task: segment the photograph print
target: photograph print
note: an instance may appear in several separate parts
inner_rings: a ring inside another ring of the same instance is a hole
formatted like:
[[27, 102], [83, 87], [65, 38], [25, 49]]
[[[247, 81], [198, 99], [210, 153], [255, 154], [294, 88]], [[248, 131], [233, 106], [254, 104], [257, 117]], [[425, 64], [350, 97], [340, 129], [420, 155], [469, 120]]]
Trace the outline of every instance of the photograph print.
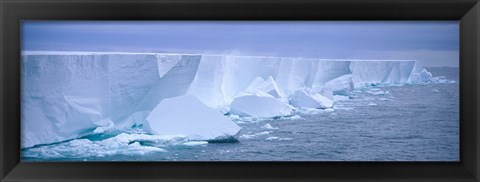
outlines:
[[275, 161], [459, 161], [459, 21], [21, 21], [21, 160], [30, 162], [63, 161]]

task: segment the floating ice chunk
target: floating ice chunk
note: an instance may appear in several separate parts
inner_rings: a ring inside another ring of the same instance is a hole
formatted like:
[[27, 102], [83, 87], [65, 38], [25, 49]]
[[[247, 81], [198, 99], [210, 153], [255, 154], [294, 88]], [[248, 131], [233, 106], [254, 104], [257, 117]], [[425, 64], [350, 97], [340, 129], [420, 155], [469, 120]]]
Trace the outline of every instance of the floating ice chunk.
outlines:
[[419, 72], [413, 72], [410, 77], [410, 79], [412, 83], [424, 83], [431, 82], [432, 76], [433, 75], [424, 68]]
[[339, 101], [350, 100], [350, 97], [348, 96], [338, 95], [334, 95], [333, 98], [334, 103], [335, 102]]
[[367, 105], [370, 106], [376, 106], [378, 104], [371, 102]]
[[144, 125], [144, 129], [148, 132], [159, 135], [184, 135], [191, 140], [214, 140], [227, 138], [236, 135], [241, 128], [233, 122], [214, 109], [207, 106], [200, 101], [195, 96], [187, 95], [175, 97], [162, 100], [148, 116]]
[[283, 138], [272, 136], [273, 137], [268, 137], [264, 139], [267, 140], [272, 140], [285, 141], [294, 140], [291, 138]]
[[331, 100], [335, 99], [334, 98], [334, 92], [329, 88], [326, 87], [322, 88], [322, 89], [320, 93], [321, 95]]
[[188, 146], [192, 146], [205, 145], [209, 143], [206, 141], [190, 141], [182, 144]]
[[379, 100], [384, 101], [394, 101], [392, 99], [386, 98], [379, 98]]
[[240, 136], [239, 135], [239, 139], [251, 139], [255, 137], [257, 135], [251, 134], [245, 134]]
[[273, 130], [278, 129], [277, 127], [273, 127], [268, 123], [263, 126], [262, 127], [262, 128], [267, 129]]
[[242, 117], [237, 121], [239, 121], [245, 123], [255, 123], [263, 120], [266, 118], [260, 118], [254, 117], [244, 116]]
[[336, 110], [333, 108], [328, 108], [323, 111], [330, 112], [334, 112]]
[[291, 104], [296, 107], [309, 108], [322, 108], [320, 109], [331, 108], [333, 105], [333, 101], [319, 94], [313, 93], [308, 93], [304, 90], [300, 90], [296, 92], [295, 92], [290, 101]]
[[104, 133], [105, 131], [106, 130], [102, 127], [98, 127], [92, 132], [95, 133]]
[[[283, 116], [279, 118], [273, 118], [276, 120], [296, 120], [303, 119], [301, 116], [297, 115], [291, 115], [289, 116]], [[305, 109], [303, 108], [298, 108], [300, 109], [295, 111], [298, 111], [302, 109]]]
[[280, 116], [285, 116], [293, 114], [293, 108], [289, 105], [275, 98], [267, 96], [251, 95], [246, 95], [248, 96], [243, 96], [235, 98], [231, 105], [231, 113], [241, 116], [250, 116], [264, 118], [270, 118]]
[[456, 83], [456, 81], [451, 80], [453, 81], [451, 81], [447, 79], [443, 76], [437, 76], [439, 77], [434, 77], [430, 79], [431, 82], [436, 83]]
[[252, 134], [245, 134], [240, 136], [239, 139], [250, 139], [260, 136], [271, 134], [273, 132], [266, 131], [261, 132]]
[[278, 140], [280, 138], [278, 137], [269, 137], [264, 140]]
[[325, 83], [324, 87], [334, 92], [333, 93], [333, 94], [338, 95], [349, 95], [349, 92], [354, 88], [351, 74], [346, 74], [348, 75], [344, 75], [331, 80]]
[[100, 127], [98, 127], [92, 132], [95, 133], [104, 133], [106, 131], [114, 129], [115, 125], [113, 121], [109, 118], [107, 118], [93, 123], [96, 124]]
[[263, 135], [267, 135], [273, 132], [269, 131], [264, 131], [262, 132], [257, 133], [254, 135], [261, 136]]
[[388, 91], [371, 91], [370, 90], [366, 91], [368, 94], [375, 95], [390, 95], [390, 92]]
[[291, 116], [290, 118], [291, 120], [295, 120], [304, 119], [302, 117], [298, 115], [293, 115], [295, 116]]

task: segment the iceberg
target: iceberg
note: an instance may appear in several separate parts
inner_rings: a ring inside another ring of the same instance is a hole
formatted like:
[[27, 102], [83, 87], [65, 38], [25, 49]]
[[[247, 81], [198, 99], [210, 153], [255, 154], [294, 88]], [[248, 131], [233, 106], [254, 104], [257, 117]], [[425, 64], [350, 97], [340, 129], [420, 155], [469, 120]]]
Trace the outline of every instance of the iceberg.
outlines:
[[226, 139], [237, 134], [241, 128], [222, 114], [216, 110], [207, 106], [204, 104], [194, 96], [190, 95], [182, 95], [184, 96], [175, 97], [162, 100], [149, 114], [144, 123], [144, 130], [153, 134], [160, 135], [180, 135], [185, 136], [190, 140], [200, 140], [205, 141]]
[[429, 72], [424, 68], [419, 72], [417, 73], [412, 73], [411, 77], [410, 79], [412, 83], [424, 83], [432, 81], [432, 74]]
[[271, 118], [281, 116], [288, 116], [293, 114], [294, 108], [287, 104], [272, 96], [258, 95], [247, 95], [245, 96], [237, 97], [232, 103], [230, 107], [231, 108], [230, 113], [241, 116], [250, 116], [262, 118]]
[[296, 107], [303, 108], [311, 108], [324, 109], [333, 107], [333, 101], [317, 93], [306, 93], [308, 92], [304, 90], [300, 90], [296, 92], [295, 92], [293, 96], [290, 101], [291, 104]]
[[[348, 95], [351, 90], [375, 84], [391, 84], [445, 82], [438, 78], [434, 78], [422, 65], [422, 61], [395, 60], [308, 59], [298, 58], [249, 56], [151, 53], [87, 52], [45, 52], [23, 51], [21, 64], [22, 98], [22, 110], [21, 114], [22, 128], [21, 147], [25, 148], [37, 145], [53, 143], [77, 138], [94, 133], [101, 133], [110, 130], [122, 130], [147, 123], [147, 117], [155, 115], [151, 112], [165, 100], [186, 95], [191, 95], [205, 107], [215, 110], [220, 114], [228, 112], [242, 116], [272, 118], [291, 115], [295, 109], [289, 103], [296, 107], [329, 108], [333, 103], [334, 95]], [[313, 92], [301, 92], [309, 89]]]
[[324, 87], [329, 90], [333, 92], [333, 94], [338, 95], [349, 95], [349, 92], [354, 89], [354, 86], [351, 73], [346, 75], [343, 75], [339, 77], [333, 79], [325, 83]]

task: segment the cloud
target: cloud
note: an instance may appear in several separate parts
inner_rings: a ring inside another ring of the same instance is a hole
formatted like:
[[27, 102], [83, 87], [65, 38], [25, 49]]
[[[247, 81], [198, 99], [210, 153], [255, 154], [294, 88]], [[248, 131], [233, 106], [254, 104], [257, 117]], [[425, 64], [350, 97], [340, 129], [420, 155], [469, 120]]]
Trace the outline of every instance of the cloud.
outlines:
[[114, 21], [28, 21], [23, 23], [22, 44], [24, 50], [108, 51], [143, 52], [162, 50], [174, 50], [184, 53], [193, 52], [229, 53], [274, 56], [300, 57], [319, 58], [334, 58], [338, 59], [359, 57], [385, 59], [392, 57], [396, 59], [425, 59], [433, 65], [443, 64], [448, 65], [458, 64], [458, 57], [455, 52], [459, 50], [458, 21], [274, 21], [261, 21], [257, 22], [247, 21]]
[[417, 50], [415, 51], [380, 51], [382, 52], [374, 51], [360, 51], [353, 53], [353, 58], [362, 59], [392, 59], [413, 60], [424, 60], [425, 66], [430, 67], [439, 67], [444, 66], [455, 67], [459, 67], [459, 51], [441, 50]]

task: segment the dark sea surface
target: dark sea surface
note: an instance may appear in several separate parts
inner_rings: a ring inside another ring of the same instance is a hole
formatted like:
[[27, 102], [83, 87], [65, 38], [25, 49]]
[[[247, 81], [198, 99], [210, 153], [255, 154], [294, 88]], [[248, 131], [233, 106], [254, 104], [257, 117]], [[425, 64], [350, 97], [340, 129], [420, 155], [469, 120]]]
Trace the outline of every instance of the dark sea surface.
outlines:
[[119, 144], [124, 140], [114, 138], [120, 133], [94, 135], [88, 136], [78, 140], [34, 147], [22, 150], [23, 161], [198, 161], [360, 161], [459, 161], [459, 91], [458, 68], [426, 68], [435, 76], [443, 76], [447, 79], [457, 81], [453, 83], [439, 83], [393, 86], [376, 86], [354, 91], [349, 97], [335, 102], [334, 109], [320, 110], [311, 110], [300, 112], [295, 116], [271, 120], [257, 121], [249, 121], [235, 120], [242, 129], [237, 137], [238, 141], [232, 140], [221, 143], [191, 142], [180, 139], [173, 139], [159, 143], [158, 139], [148, 139], [148, 134], [143, 134], [140, 128], [126, 133], [136, 133], [137, 139], [128, 142], [129, 147], [123, 147]]

